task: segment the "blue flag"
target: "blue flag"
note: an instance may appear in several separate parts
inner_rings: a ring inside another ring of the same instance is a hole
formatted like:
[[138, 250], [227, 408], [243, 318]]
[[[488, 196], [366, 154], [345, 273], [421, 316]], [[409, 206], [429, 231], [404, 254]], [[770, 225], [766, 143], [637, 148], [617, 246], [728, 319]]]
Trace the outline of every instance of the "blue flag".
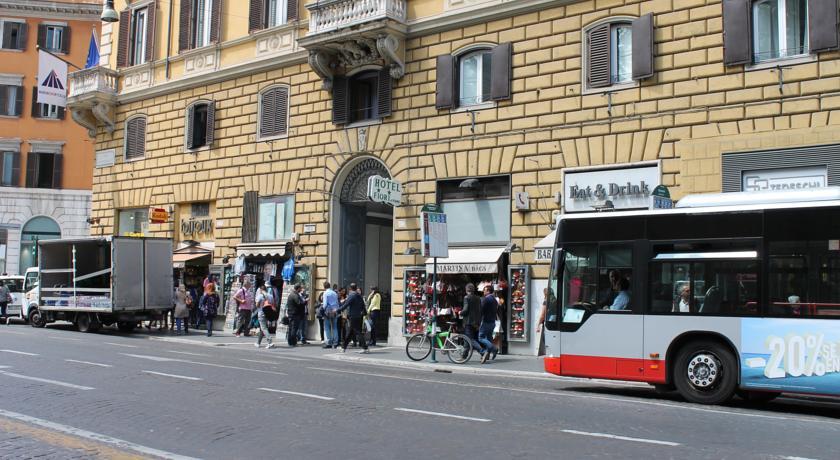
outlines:
[[97, 42], [96, 37], [95, 30], [92, 30], [92, 32], [87, 59], [85, 66], [86, 70], [88, 68], [95, 67], [99, 65], [100, 56]]

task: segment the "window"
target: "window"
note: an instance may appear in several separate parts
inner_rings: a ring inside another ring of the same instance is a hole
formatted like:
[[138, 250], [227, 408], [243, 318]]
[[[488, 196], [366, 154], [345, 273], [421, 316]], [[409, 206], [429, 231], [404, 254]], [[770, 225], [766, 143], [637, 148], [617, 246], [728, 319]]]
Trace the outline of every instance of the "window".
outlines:
[[[154, 60], [156, 1], [148, 4], [132, 8], [131, 6], [120, 12], [119, 25], [119, 36], [117, 50], [117, 67], [125, 67], [143, 64]], [[189, 6], [190, 2], [186, 1], [182, 4]]]
[[118, 214], [118, 234], [124, 236], [138, 236], [147, 235], [149, 231], [149, 212], [148, 208], [139, 208], [137, 209], [132, 209], [120, 210]]
[[511, 211], [510, 194], [510, 180], [508, 176], [500, 177], [473, 178], [450, 181], [442, 181], [438, 183], [438, 194], [439, 202], [447, 215], [449, 244], [454, 245], [465, 245], [479, 243], [507, 244], [510, 240]]
[[767, 284], [768, 296], [768, 314], [772, 316], [796, 317], [840, 317], [840, 287], [840, 257], [830, 250], [829, 242], [824, 240], [815, 241], [771, 242], [769, 249], [769, 276]]
[[124, 138], [125, 150], [125, 159], [129, 160], [141, 158], [145, 155], [146, 131], [146, 117], [141, 115], [132, 118], [127, 121]]
[[46, 31], [47, 35], [46, 37], [45, 48], [49, 50], [61, 50], [62, 48], [64, 29], [63, 27], [51, 26], [47, 26]]
[[287, 6], [288, 0], [267, 0], [267, 25], [269, 28], [284, 24], [287, 22]]
[[491, 87], [490, 83], [492, 71], [491, 62], [491, 54], [490, 50], [481, 50], [462, 56], [459, 60], [459, 106], [466, 106], [479, 104], [490, 100], [490, 93]]
[[211, 10], [212, 4], [211, 0], [193, 0], [193, 11], [192, 26], [193, 34], [192, 38], [193, 48], [198, 48], [206, 46], [211, 43]]
[[808, 54], [808, 5], [807, 0], [759, 0], [753, 2], [752, 7], [754, 62], [804, 55]]
[[608, 87], [617, 84], [632, 83], [632, 60], [633, 56], [632, 41], [632, 28], [630, 22], [614, 22], [602, 24], [593, 28], [586, 33], [587, 49], [587, 82], [589, 88]]
[[66, 54], [69, 52], [70, 32], [69, 27], [62, 25], [40, 24], [38, 28], [38, 45], [45, 49], [52, 52], [58, 52]]
[[205, 202], [203, 203], [191, 203], [191, 212], [190, 216], [193, 218], [200, 217], [210, 217], [210, 202]]
[[286, 87], [272, 87], [265, 90], [260, 94], [259, 137], [264, 138], [286, 135], [288, 130], [288, 117], [289, 89]]
[[63, 159], [62, 154], [30, 152], [27, 156], [27, 175], [26, 186], [29, 188], [52, 188], [56, 189], [61, 188], [62, 178], [62, 169]]
[[391, 114], [392, 82], [389, 66], [377, 71], [365, 71], [349, 77], [339, 76], [334, 79], [333, 90], [333, 123], [340, 124], [383, 119]]
[[24, 50], [26, 46], [26, 37], [27, 25], [25, 22], [21, 22], [6, 20], [0, 20], [0, 48], [10, 50]]
[[0, 186], [18, 186], [20, 173], [20, 156], [19, 152], [0, 152]]
[[6, 273], [6, 261], [7, 253], [8, 237], [8, 233], [6, 229], [0, 229], [0, 273]]
[[18, 117], [22, 115], [23, 99], [23, 88], [20, 86], [4, 85], [0, 85], [0, 116], [11, 116]]
[[42, 104], [37, 102], [38, 87], [33, 87], [32, 96], [32, 114], [33, 118], [50, 119], [64, 119], [65, 115], [65, 108], [50, 104]]
[[273, 241], [290, 239], [293, 230], [294, 220], [294, 197], [290, 195], [286, 196], [270, 197], [261, 197], [259, 200], [258, 241]]
[[758, 301], [758, 261], [754, 259], [739, 259], [735, 260], [711, 259], [711, 254], [697, 253], [691, 260], [671, 261], [655, 261], [651, 264], [650, 277], [650, 313], [672, 313], [681, 314], [750, 316], [759, 314]]
[[131, 50], [130, 61], [130, 65], [137, 65], [142, 64], [146, 61], [147, 29], [147, 19], [148, 11], [145, 7], [134, 11], [132, 15], [131, 28], [131, 37], [130, 44]]
[[632, 82], [632, 27], [628, 24], [618, 24], [611, 27], [610, 54], [611, 84], [619, 84]]
[[57, 239], [61, 238], [61, 231], [59, 226], [52, 218], [44, 216], [39, 216], [31, 219], [23, 226], [21, 234], [20, 255], [20, 273], [25, 273], [27, 268], [36, 267], [38, 262], [36, 245], [38, 241]]
[[188, 107], [186, 122], [186, 145], [187, 149], [196, 149], [204, 146], [208, 146], [212, 145], [214, 138], [215, 115], [213, 102], [196, 102]]
[[378, 119], [376, 109], [378, 101], [377, 95], [378, 75], [376, 72], [365, 72], [355, 77], [350, 80], [350, 122]]
[[297, 19], [298, 0], [250, 0], [249, 19], [249, 31], [254, 31], [279, 26]]

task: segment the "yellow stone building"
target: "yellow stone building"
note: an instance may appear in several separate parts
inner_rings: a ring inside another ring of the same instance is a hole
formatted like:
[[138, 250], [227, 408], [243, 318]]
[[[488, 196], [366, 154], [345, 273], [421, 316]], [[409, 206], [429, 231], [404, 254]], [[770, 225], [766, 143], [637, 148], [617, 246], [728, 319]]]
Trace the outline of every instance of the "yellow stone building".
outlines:
[[[675, 199], [690, 193], [840, 185], [840, 65], [837, 0], [373, 0], [263, 0], [119, 1], [120, 21], [103, 27], [102, 56], [111, 65], [71, 75], [70, 102], [75, 118], [95, 133], [97, 153], [103, 158], [116, 151], [115, 163], [99, 162], [94, 172], [93, 213], [110, 233], [139, 233], [176, 238], [181, 262], [231, 263], [243, 256], [251, 273], [276, 273], [291, 250], [311, 271], [313, 282], [378, 284], [391, 302], [387, 332], [392, 343], [403, 339], [405, 305], [422, 299], [423, 290], [412, 284], [427, 262], [420, 254], [420, 210], [424, 204], [441, 203], [449, 218], [450, 258], [445, 265], [444, 287], [458, 291], [466, 281], [512, 284], [507, 266], [527, 266], [532, 279], [523, 333], [506, 324], [510, 352], [532, 352], [532, 324], [541, 301], [540, 280], [547, 279], [548, 262], [535, 259], [535, 245], [549, 234], [556, 213], [591, 210], [608, 200], [617, 208], [647, 207], [651, 189], [664, 184]], [[402, 184], [402, 202], [396, 208], [366, 200], [368, 178], [374, 175], [390, 177]], [[164, 208], [173, 216], [166, 223], [149, 223], [148, 208]], [[455, 292], [444, 301], [457, 304]]]

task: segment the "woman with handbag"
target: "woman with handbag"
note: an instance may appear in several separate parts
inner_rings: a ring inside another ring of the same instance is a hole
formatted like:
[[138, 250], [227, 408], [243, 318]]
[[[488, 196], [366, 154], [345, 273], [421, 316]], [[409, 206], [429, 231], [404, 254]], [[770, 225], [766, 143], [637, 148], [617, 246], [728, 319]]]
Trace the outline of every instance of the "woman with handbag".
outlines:
[[259, 348], [263, 339], [266, 338], [267, 342], [266, 348], [269, 349], [274, 347], [268, 328], [266, 314], [273, 309], [271, 295], [268, 291], [266, 285], [269, 285], [268, 281], [265, 285], [261, 285], [255, 297], [255, 303], [257, 311], [256, 317], [258, 322], [259, 331], [257, 335], [257, 342], [255, 343], [255, 347]]
[[212, 336], [213, 324], [213, 319], [217, 313], [220, 301], [219, 296], [216, 292], [216, 287], [214, 283], [208, 283], [206, 290], [199, 303], [199, 309], [203, 314], [206, 320], [207, 330], [207, 335], [208, 337]]
[[174, 320], [177, 335], [181, 335], [182, 325], [185, 334], [188, 334], [189, 328], [189, 318], [190, 312], [187, 303], [189, 296], [183, 283], [180, 283], [175, 293], [175, 297], [174, 301], [175, 305], [174, 312]]

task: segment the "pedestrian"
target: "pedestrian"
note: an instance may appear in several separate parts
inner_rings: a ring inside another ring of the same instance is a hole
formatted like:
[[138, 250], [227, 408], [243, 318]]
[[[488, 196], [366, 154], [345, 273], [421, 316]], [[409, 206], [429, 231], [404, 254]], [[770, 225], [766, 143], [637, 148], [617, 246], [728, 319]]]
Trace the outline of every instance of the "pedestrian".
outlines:
[[319, 327], [320, 337], [322, 344], [325, 344], [324, 316], [324, 309], [323, 302], [324, 292], [321, 292], [318, 297], [318, 301], [315, 312], [316, 319], [319, 323]]
[[203, 318], [200, 311], [197, 307], [201, 296], [198, 294], [198, 290], [194, 287], [190, 287], [188, 291], [188, 300], [187, 304], [190, 309], [190, 321], [194, 328], [198, 329], [201, 322], [202, 322]]
[[496, 325], [497, 311], [499, 307], [491, 285], [487, 285], [484, 289], [484, 297], [481, 302], [481, 321], [479, 329], [478, 341], [484, 347], [484, 351], [481, 355], [481, 363], [485, 364], [492, 354], [492, 359], [495, 359], [499, 349], [492, 343], [494, 329]]
[[207, 329], [207, 335], [208, 337], [212, 336], [213, 326], [213, 319], [217, 313], [220, 301], [219, 296], [216, 292], [216, 287], [214, 283], [208, 283], [205, 294], [201, 298], [199, 304], [199, 308], [205, 317]]
[[182, 335], [182, 325], [185, 334], [188, 334], [189, 326], [189, 309], [187, 306], [187, 298], [188, 294], [183, 283], [180, 283], [175, 292], [174, 305], [174, 321], [177, 335]]
[[8, 304], [10, 304], [13, 300], [11, 293], [8, 287], [4, 283], [0, 282], [0, 316], [2, 316], [4, 323], [8, 324], [7, 310]]
[[[338, 333], [338, 337], [339, 345], [343, 342], [347, 329], [347, 313], [343, 311], [339, 311], [339, 316], [337, 317]], [[346, 287], [343, 287], [338, 290], [339, 305], [343, 306], [347, 299], [348, 293]]]
[[326, 342], [322, 348], [337, 348], [339, 344], [338, 315], [339, 306], [339, 297], [334, 288], [331, 288], [329, 283], [325, 281], [324, 286], [325, 291], [323, 295], [324, 321], [324, 327], [326, 335]]
[[380, 314], [381, 306], [381, 294], [378, 287], [371, 287], [371, 292], [367, 300], [367, 311], [370, 335], [368, 346], [376, 346], [376, 324]]
[[266, 283], [266, 289], [270, 297], [272, 308], [266, 312], [266, 318], [269, 332], [272, 334], [276, 334], [277, 322], [280, 317], [281, 311], [281, 296], [279, 291], [267, 278]]
[[252, 313], [254, 306], [254, 296], [251, 290], [251, 284], [249, 280], [245, 280], [242, 287], [237, 291], [233, 298], [237, 305], [238, 319], [238, 324], [234, 334], [238, 338], [243, 332], [246, 337], [250, 335], [250, 325]]
[[364, 337], [364, 333], [362, 323], [366, 312], [366, 308], [362, 297], [358, 291], [355, 283], [351, 283], [347, 298], [345, 302], [340, 308], [341, 312], [347, 311], [349, 319], [349, 325], [347, 333], [345, 336], [341, 352], [345, 352], [350, 342], [351, 336], [355, 336], [357, 341], [363, 348], [362, 354], [370, 353]]
[[305, 313], [305, 302], [302, 296], [302, 286], [299, 284], [295, 284], [292, 291], [288, 295], [286, 306], [286, 313], [288, 320], [287, 342], [290, 347], [295, 347], [298, 343], [298, 339], [299, 329]]
[[481, 298], [475, 293], [476, 289], [474, 284], [470, 283], [466, 286], [467, 294], [464, 299], [463, 303], [463, 307], [460, 314], [463, 322], [464, 332], [466, 336], [470, 339], [474, 348], [478, 351], [480, 355], [484, 355], [484, 348], [478, 340], [478, 332], [481, 321]]
[[273, 308], [272, 304], [271, 295], [266, 287], [271, 285], [267, 282], [261, 286], [255, 296], [255, 307], [257, 311], [256, 317], [258, 322], [258, 326], [259, 330], [257, 334], [257, 340], [254, 347], [260, 348], [263, 338], [267, 339], [266, 349], [273, 348], [274, 346], [268, 328], [266, 316], [269, 311]]
[[306, 345], [308, 342], [306, 338], [306, 335], [308, 327], [309, 305], [309, 297], [307, 292], [302, 289], [300, 293], [301, 300], [303, 301], [303, 310], [301, 316], [300, 314], [299, 323], [297, 327], [297, 335], [298, 343]]

